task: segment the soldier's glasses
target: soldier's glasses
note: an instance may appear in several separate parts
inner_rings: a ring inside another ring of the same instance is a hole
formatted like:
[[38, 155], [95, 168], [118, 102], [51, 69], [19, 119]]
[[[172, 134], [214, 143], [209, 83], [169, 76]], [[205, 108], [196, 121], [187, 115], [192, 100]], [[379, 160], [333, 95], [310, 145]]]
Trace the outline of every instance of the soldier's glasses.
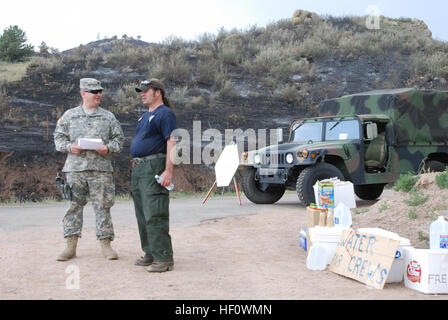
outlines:
[[99, 94], [97, 93], [102, 94], [102, 90], [86, 90], [84, 91], [92, 94]]

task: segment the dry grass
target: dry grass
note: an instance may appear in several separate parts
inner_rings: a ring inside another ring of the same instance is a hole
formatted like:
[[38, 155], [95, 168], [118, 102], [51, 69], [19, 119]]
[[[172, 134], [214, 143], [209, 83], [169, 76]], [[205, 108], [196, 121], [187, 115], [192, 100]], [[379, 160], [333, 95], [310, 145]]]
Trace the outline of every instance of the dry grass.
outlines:
[[0, 63], [0, 84], [5, 83], [17, 81], [21, 80], [26, 74], [27, 67], [29, 66], [30, 62], [29, 60], [28, 62], [12, 63]]
[[[19, 80], [26, 72], [37, 77], [42, 74], [73, 71], [74, 77], [88, 76], [90, 72], [102, 67], [124, 73], [138, 72], [150, 78], [157, 77], [170, 84], [178, 104], [188, 104], [178, 99], [186, 97], [185, 91], [205, 85], [211, 94], [201, 98], [197, 97], [189, 104], [204, 107], [212, 105], [203, 102], [212, 96], [229, 98], [238, 97], [237, 81], [233, 75], [238, 74], [246, 79], [255, 79], [278, 99], [290, 102], [301, 98], [302, 94], [296, 91], [295, 86], [298, 81], [304, 86], [316, 80], [316, 65], [329, 59], [356, 59], [361, 57], [380, 60], [397, 58], [403, 66], [407, 79], [389, 77], [389, 80], [379, 79], [377, 84], [372, 85], [378, 87], [393, 86], [399, 83], [411, 83], [423, 76], [448, 78], [448, 43], [432, 39], [424, 24], [410, 19], [395, 19], [381, 18], [381, 28], [377, 30], [366, 29], [366, 17], [347, 17], [337, 18], [329, 16], [294, 25], [291, 19], [285, 19], [269, 24], [265, 27], [251, 26], [244, 30], [233, 29], [229, 31], [222, 28], [215, 34], [206, 33], [191, 41], [187, 41], [176, 37], [167, 38], [164, 42], [142, 47], [126, 41], [112, 39], [106, 44], [111, 48], [105, 51], [97, 50], [92, 51], [83, 46], [76, 47], [69, 56], [55, 54], [48, 57], [34, 57], [31, 62], [11, 65], [0, 65], [0, 82]], [[131, 89], [123, 87], [114, 100], [116, 112], [128, 112], [135, 103]], [[74, 90], [71, 86], [61, 87], [63, 93], [70, 94]], [[75, 65], [74, 70], [64, 70], [65, 65]], [[402, 74], [394, 71], [396, 77]], [[176, 88], [183, 88], [176, 92]]]

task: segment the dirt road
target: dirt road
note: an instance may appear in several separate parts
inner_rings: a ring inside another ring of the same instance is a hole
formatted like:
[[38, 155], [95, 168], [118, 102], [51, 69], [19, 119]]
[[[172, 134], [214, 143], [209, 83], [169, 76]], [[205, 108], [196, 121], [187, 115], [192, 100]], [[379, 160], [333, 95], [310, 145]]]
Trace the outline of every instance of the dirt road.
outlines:
[[[60, 223], [66, 204], [48, 205], [38, 205], [26, 207], [0, 207], [0, 299], [112, 299], [241, 300], [265, 299], [269, 300], [336, 299], [448, 299], [447, 295], [427, 295], [408, 289], [402, 284], [386, 284], [383, 290], [372, 289], [363, 284], [328, 271], [312, 271], [307, 269], [305, 251], [299, 247], [299, 230], [306, 224], [304, 207], [299, 205], [295, 194], [288, 194], [275, 205], [255, 206], [242, 196], [242, 207], [234, 197], [211, 198], [202, 206], [202, 198], [171, 199], [171, 230], [175, 259], [174, 271], [160, 274], [150, 274], [144, 268], [132, 265], [134, 260], [141, 253], [132, 202], [119, 202], [112, 209], [116, 238], [113, 244], [119, 255], [119, 260], [108, 261], [101, 257], [99, 243], [95, 239], [93, 210], [89, 204], [85, 213], [83, 235], [78, 244], [77, 257], [67, 262], [56, 262], [56, 257], [64, 248]], [[358, 207], [369, 206], [372, 202], [358, 201]]]

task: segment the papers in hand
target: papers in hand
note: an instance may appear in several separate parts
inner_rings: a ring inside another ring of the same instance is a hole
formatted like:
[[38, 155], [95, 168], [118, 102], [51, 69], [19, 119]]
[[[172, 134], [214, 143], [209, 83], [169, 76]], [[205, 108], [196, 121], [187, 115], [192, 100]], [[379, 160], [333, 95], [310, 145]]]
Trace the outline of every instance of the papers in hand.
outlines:
[[95, 150], [100, 148], [104, 145], [102, 139], [95, 139], [83, 138], [79, 138], [78, 140], [78, 144], [82, 149], [91, 150]]

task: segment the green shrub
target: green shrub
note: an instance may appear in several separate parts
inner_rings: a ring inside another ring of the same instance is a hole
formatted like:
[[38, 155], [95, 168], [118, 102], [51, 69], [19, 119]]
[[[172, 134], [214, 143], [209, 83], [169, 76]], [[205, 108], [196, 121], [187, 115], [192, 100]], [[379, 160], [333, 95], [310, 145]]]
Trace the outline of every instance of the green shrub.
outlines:
[[416, 212], [412, 209], [411, 209], [408, 214], [408, 217], [411, 219], [416, 219], [418, 216]]
[[365, 213], [369, 211], [369, 209], [367, 208], [363, 208], [361, 209], [355, 209], [353, 210], [355, 215], [357, 215]]
[[269, 46], [262, 47], [252, 63], [246, 63], [250, 73], [257, 75], [262, 75], [266, 73], [270, 73], [273, 67], [280, 64], [282, 60], [281, 54], [278, 46], [281, 46], [279, 42]]
[[214, 82], [218, 67], [215, 63], [211, 61], [212, 62], [200, 62], [198, 66], [197, 67], [197, 75], [198, 73], [197, 82], [199, 83], [208, 85], [213, 83]]
[[0, 88], [0, 122], [6, 120], [17, 122], [21, 119], [23, 118], [21, 110], [17, 107], [11, 107], [8, 100], [9, 100], [5, 89], [4, 88]]
[[438, 186], [442, 189], [448, 189], [448, 166], [443, 173], [439, 174], [435, 177], [435, 181]]
[[129, 84], [125, 84], [118, 90], [117, 95], [112, 97], [113, 103], [114, 101], [114, 106], [109, 108], [112, 112], [119, 114], [132, 112], [138, 106], [142, 104], [140, 95], [135, 92], [135, 84], [131, 83], [127, 83]]
[[0, 91], [0, 115], [3, 119], [5, 116], [10, 108], [8, 99], [7, 95], [6, 90], [2, 88]]
[[424, 241], [429, 240], [428, 236], [424, 235], [422, 231], [418, 231], [418, 240], [420, 241]]
[[195, 110], [199, 110], [204, 108], [207, 106], [207, 102], [203, 95], [199, 95], [201, 96], [197, 96], [190, 98], [187, 104], [188, 107], [193, 109]]
[[288, 103], [292, 103], [296, 102], [300, 99], [300, 95], [299, 90], [292, 85], [281, 85], [274, 91], [273, 96], [274, 98]]
[[394, 190], [397, 191], [409, 192], [414, 186], [419, 179], [419, 176], [415, 176], [410, 173], [406, 173], [408, 174], [401, 174], [399, 178], [395, 183], [393, 187]]
[[379, 208], [379, 212], [382, 212], [389, 209], [389, 207], [387, 201], [384, 202], [384, 204], [383, 202]]
[[218, 95], [224, 98], [236, 98], [240, 96], [240, 95], [236, 89], [234, 84], [232, 81], [228, 80], [227, 79], [224, 83], [224, 84], [220, 90], [218, 91]]
[[448, 53], [444, 52], [425, 52], [412, 53], [409, 59], [410, 63], [410, 68], [414, 75], [414, 76], [418, 75], [431, 74], [434, 76], [445, 76], [447, 71], [448, 59]]
[[421, 190], [417, 189], [412, 189], [409, 193], [411, 197], [403, 202], [410, 206], [418, 206], [424, 203], [428, 200], [429, 196], [430, 195], [425, 195]]
[[157, 78], [163, 81], [175, 83], [180, 84], [187, 84], [190, 82], [192, 73], [192, 68], [191, 64], [187, 61], [185, 56], [180, 52], [171, 56], [157, 58], [149, 69], [148, 78]]

